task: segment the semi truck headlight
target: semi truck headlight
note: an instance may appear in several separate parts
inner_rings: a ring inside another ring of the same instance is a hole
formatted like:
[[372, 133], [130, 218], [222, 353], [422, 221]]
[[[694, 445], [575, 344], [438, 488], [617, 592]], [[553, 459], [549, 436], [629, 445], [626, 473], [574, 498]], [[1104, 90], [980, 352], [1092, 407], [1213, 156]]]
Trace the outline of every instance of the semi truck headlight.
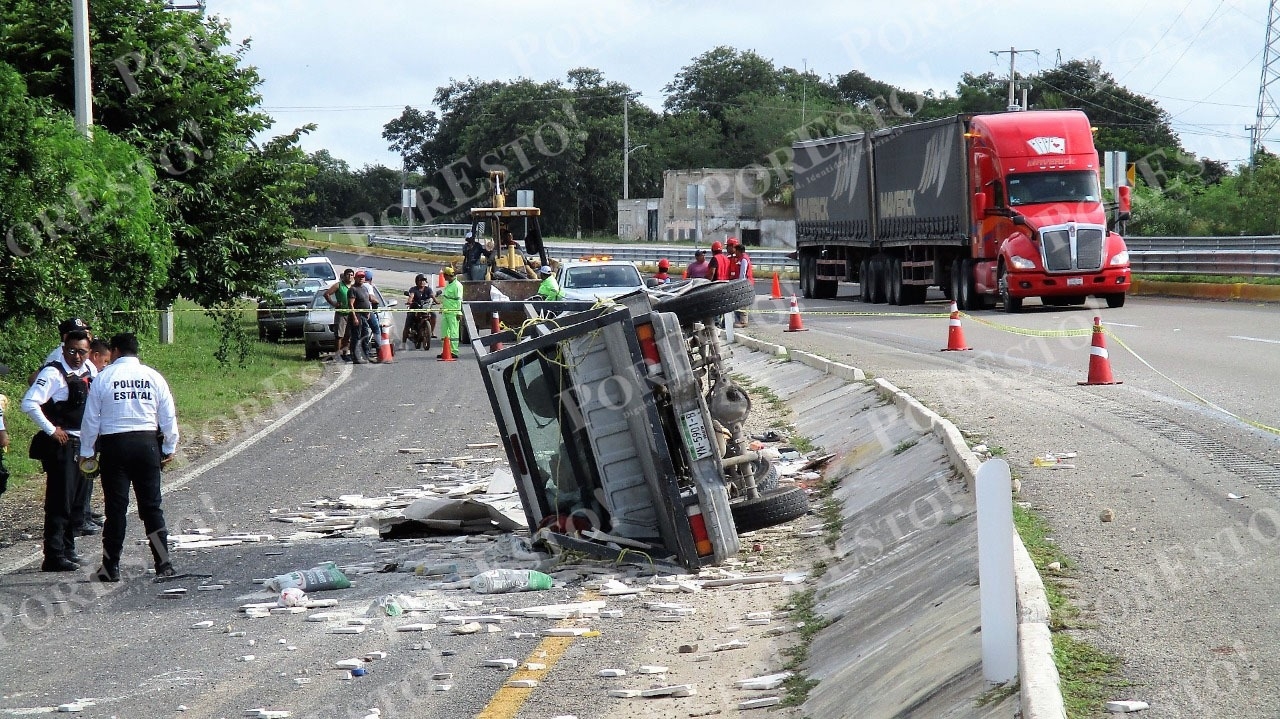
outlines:
[[1128, 265], [1130, 263], [1129, 252], [1125, 250], [1114, 255], [1109, 262], [1110, 266]]
[[1024, 270], [1031, 270], [1035, 268], [1035, 264], [1032, 260], [1019, 256], [1015, 255], [1010, 258], [1010, 263], [1015, 269]]

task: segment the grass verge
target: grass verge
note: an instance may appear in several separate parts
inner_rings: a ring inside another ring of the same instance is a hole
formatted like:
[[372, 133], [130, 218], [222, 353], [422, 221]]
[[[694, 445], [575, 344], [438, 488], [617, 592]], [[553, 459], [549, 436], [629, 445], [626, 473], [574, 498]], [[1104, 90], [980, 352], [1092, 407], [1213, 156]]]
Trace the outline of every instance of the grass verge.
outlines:
[[818, 681], [806, 677], [802, 672], [802, 668], [809, 655], [809, 648], [815, 636], [831, 622], [816, 612], [816, 589], [812, 588], [792, 597], [781, 611], [790, 611], [790, 620], [801, 625], [797, 630], [799, 640], [795, 645], [782, 649], [781, 653], [786, 659], [785, 669], [793, 673], [784, 684], [786, 693], [781, 706], [798, 706], [804, 703], [810, 691], [817, 686]]
[[[216, 322], [191, 302], [181, 301], [175, 305], [175, 344], [159, 345], [156, 326], [140, 334], [140, 360], [162, 372], [173, 391], [182, 437], [182, 459], [191, 460], [213, 443], [223, 441], [249, 426], [252, 419], [277, 403], [319, 380], [321, 365], [304, 361], [301, 342], [270, 343], [252, 342], [245, 364], [220, 369], [214, 357], [220, 341]], [[42, 474], [39, 463], [27, 458], [27, 448], [36, 426], [17, 408], [26, 389], [26, 377], [10, 376], [0, 380], [0, 391], [11, 399], [4, 419], [11, 438], [11, 447], [4, 459], [12, 474], [10, 489], [18, 489], [24, 482]], [[239, 324], [252, 337], [256, 337], [255, 306], [245, 303]]]
[[[1070, 635], [1067, 630], [1080, 627], [1079, 610], [1070, 600], [1063, 582], [1057, 577], [1060, 571], [1072, 569], [1073, 563], [1050, 539], [1050, 529], [1044, 519], [1030, 510], [1014, 504], [1014, 524], [1043, 580], [1050, 609], [1050, 622], [1055, 662], [1060, 678], [1060, 685], [1068, 716], [1073, 719], [1105, 716], [1104, 705], [1116, 689], [1128, 685], [1118, 675], [1121, 664], [1120, 659]], [[1055, 561], [1061, 566], [1057, 573], [1048, 571], [1046, 567]]]
[[1157, 282], [1190, 283], [1226, 284], [1280, 285], [1280, 278], [1264, 277], [1226, 276], [1183, 274], [1143, 274], [1134, 276], [1135, 279]]

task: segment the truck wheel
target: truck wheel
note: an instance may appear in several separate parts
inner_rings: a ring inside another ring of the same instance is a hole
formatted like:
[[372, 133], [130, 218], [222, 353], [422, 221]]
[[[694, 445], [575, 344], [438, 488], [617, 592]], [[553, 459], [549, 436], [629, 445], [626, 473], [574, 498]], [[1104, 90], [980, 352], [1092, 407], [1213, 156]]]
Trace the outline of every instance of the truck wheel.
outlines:
[[800, 270], [801, 274], [800, 283], [802, 296], [806, 299], [812, 299], [814, 296], [814, 290], [816, 266], [817, 262], [815, 257], [808, 255], [802, 255], [800, 258]]
[[777, 488], [779, 483], [779, 473], [775, 464], [771, 461], [767, 459], [762, 459], [755, 472], [756, 487], [759, 493], [763, 494]]
[[886, 302], [885, 285], [885, 263], [883, 258], [872, 258], [870, 261], [870, 284], [871, 302], [874, 304], [882, 304]]
[[959, 299], [958, 304], [960, 309], [968, 311], [979, 309], [979, 303], [975, 297], [976, 291], [973, 273], [974, 262], [969, 258], [962, 258], [959, 262], [960, 267], [959, 284]]
[[736, 280], [717, 281], [697, 286], [682, 294], [663, 299], [655, 304], [654, 310], [675, 314], [682, 325], [688, 324], [701, 319], [723, 315], [729, 312], [751, 306], [754, 300], [754, 288], [745, 278]]
[[997, 285], [999, 289], [1005, 313], [1018, 313], [1022, 308], [1022, 298], [1012, 296], [1010, 292], [1007, 273], [1003, 264], [1001, 264], [998, 270]]
[[885, 282], [886, 286], [885, 291], [887, 303], [891, 305], [901, 305], [901, 267], [899, 258], [890, 257], [886, 259], [885, 266]]
[[809, 503], [803, 487], [785, 487], [762, 492], [758, 499], [741, 501], [730, 505], [736, 529], [739, 534], [782, 524], [807, 514], [809, 510]]
[[861, 302], [870, 304], [871, 300], [871, 291], [870, 278], [871, 272], [869, 259], [863, 258], [859, 264], [859, 298]]
[[1126, 297], [1126, 293], [1113, 293], [1104, 295], [1108, 308], [1120, 308], [1124, 306]]
[[956, 303], [958, 309], [963, 310], [969, 309], [964, 305], [964, 298], [962, 290], [963, 273], [962, 268], [963, 258], [957, 258], [952, 261], [950, 281], [949, 283], [950, 291], [950, 299]]

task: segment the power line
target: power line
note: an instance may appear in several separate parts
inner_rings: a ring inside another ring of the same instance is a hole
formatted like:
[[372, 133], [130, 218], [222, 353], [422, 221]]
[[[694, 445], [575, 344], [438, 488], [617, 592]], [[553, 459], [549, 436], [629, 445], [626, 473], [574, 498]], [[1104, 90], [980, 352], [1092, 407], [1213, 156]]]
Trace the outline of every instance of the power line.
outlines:
[[1161, 84], [1169, 75], [1187, 53], [1194, 45], [1198, 38], [1214, 19], [1222, 8], [1225, 0], [1220, 0], [1214, 11], [1210, 16], [1191, 38], [1187, 45], [1157, 82], [1150, 88], [1153, 90]]
[[[1178, 22], [1194, 0], [1189, 0], [1183, 7], [1162, 33], [1152, 45], [1153, 48], [1158, 47], [1161, 42]], [[1136, 69], [1140, 63], [1152, 54], [1151, 52], [1144, 56], [1119, 79], [1122, 80]]]

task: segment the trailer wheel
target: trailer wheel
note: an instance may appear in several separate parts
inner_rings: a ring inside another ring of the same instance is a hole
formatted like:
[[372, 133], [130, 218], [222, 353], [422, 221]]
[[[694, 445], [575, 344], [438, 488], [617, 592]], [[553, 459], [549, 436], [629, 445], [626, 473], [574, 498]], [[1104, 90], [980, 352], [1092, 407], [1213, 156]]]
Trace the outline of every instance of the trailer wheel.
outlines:
[[888, 304], [897, 306], [903, 304], [902, 299], [902, 271], [900, 258], [890, 257], [886, 261], [886, 296]]
[[1013, 297], [1010, 292], [1009, 283], [1005, 267], [1002, 262], [998, 269], [997, 286], [999, 290], [1005, 313], [1018, 313], [1022, 308], [1023, 300], [1019, 297]]
[[809, 510], [809, 503], [803, 487], [784, 487], [762, 492], [758, 499], [745, 500], [729, 505], [736, 529], [739, 534], [782, 524], [807, 514]]
[[870, 280], [871, 272], [869, 259], [863, 258], [859, 264], [859, 298], [861, 302], [870, 304], [871, 300], [871, 287]]
[[963, 280], [962, 265], [962, 258], [957, 258], [953, 260], [951, 267], [951, 273], [949, 285], [950, 289], [950, 299], [956, 303], [959, 310], [968, 310], [964, 305], [964, 299], [961, 285]]
[[871, 279], [870, 283], [871, 303], [876, 304], [882, 304], [886, 302], [885, 283], [885, 262], [883, 257], [875, 257], [870, 260], [870, 275]]
[[718, 316], [751, 306], [755, 297], [754, 288], [745, 278], [736, 280], [717, 281], [699, 285], [682, 294], [663, 299], [655, 304], [654, 310], [675, 314], [682, 325], [706, 318]]
[[816, 258], [810, 255], [803, 254], [799, 256], [800, 274], [800, 287], [802, 296], [807, 299], [812, 299], [814, 294], [813, 289], [815, 280], [814, 275], [816, 271]]
[[976, 291], [973, 273], [974, 264], [971, 258], [963, 258], [959, 260], [960, 273], [958, 290], [959, 294], [958, 305], [960, 309], [967, 311], [979, 309], [978, 303], [975, 296]]
[[1104, 295], [1108, 308], [1120, 308], [1124, 306], [1126, 297], [1126, 293], [1112, 293]]

